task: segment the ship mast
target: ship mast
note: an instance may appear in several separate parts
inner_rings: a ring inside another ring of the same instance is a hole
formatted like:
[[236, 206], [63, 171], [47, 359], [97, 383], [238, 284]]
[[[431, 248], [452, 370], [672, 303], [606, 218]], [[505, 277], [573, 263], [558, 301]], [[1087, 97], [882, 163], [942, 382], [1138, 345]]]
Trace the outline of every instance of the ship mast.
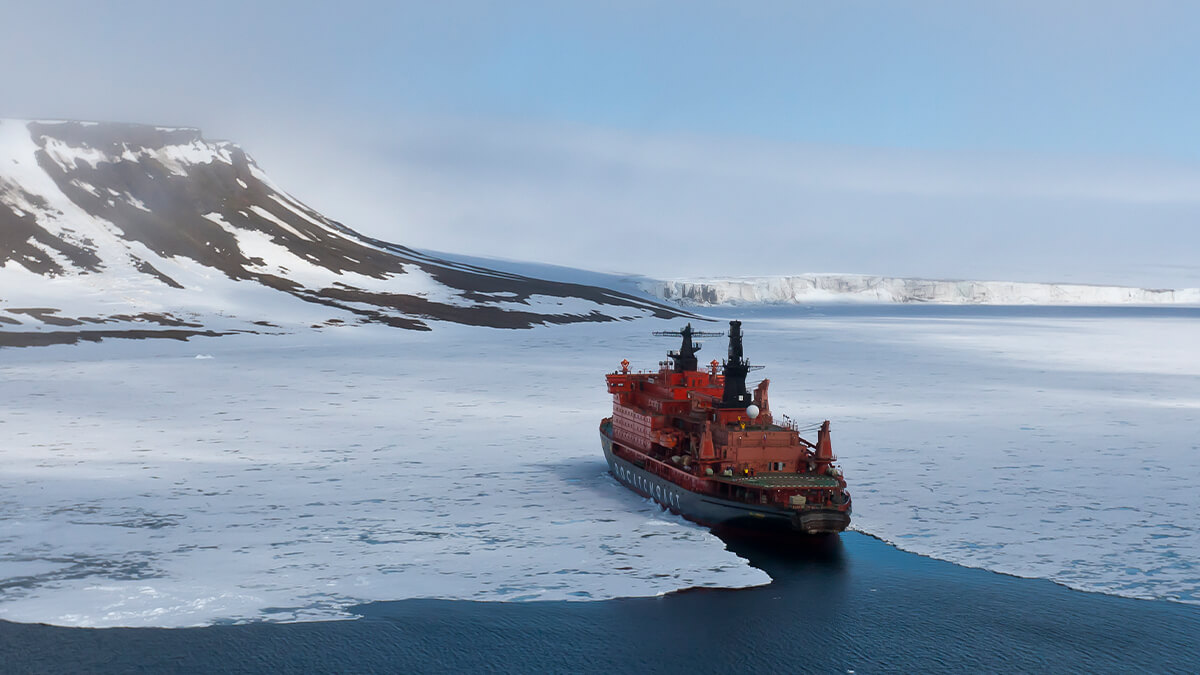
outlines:
[[705, 332], [693, 330], [689, 322], [681, 331], [654, 331], [652, 335], [661, 336], [682, 336], [682, 342], [679, 350], [668, 352], [668, 357], [673, 361], [674, 371], [680, 373], [688, 371], [696, 371], [698, 367], [698, 361], [695, 354], [702, 348], [701, 343], [691, 341], [693, 337], [720, 337], [724, 334], [717, 332]]

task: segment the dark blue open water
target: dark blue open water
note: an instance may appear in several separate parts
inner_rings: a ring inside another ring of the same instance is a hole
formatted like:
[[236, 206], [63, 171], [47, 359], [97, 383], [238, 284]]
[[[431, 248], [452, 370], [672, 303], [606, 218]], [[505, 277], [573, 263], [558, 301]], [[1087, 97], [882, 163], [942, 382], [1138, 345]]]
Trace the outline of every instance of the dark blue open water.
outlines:
[[748, 590], [697, 590], [662, 597], [594, 602], [495, 603], [429, 600], [409, 600], [360, 606], [360, 620], [322, 623], [230, 625], [191, 629], [74, 629], [0, 622], [0, 670], [7, 673], [150, 672], [496, 672], [665, 673], [1090, 672], [1200, 672], [1200, 607], [1076, 592], [1042, 580], [1019, 579], [907, 554], [863, 534], [846, 534], [784, 549], [760, 543], [732, 540], [729, 546], [772, 575], [772, 585]]

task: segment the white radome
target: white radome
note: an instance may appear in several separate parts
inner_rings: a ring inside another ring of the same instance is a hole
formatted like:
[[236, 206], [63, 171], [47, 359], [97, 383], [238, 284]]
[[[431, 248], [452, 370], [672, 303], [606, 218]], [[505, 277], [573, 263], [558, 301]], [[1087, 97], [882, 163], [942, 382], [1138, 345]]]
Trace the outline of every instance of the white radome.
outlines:
[[759, 415], [760, 411], [759, 406], [752, 404], [747, 407], [746, 412], [747, 416], [753, 421]]

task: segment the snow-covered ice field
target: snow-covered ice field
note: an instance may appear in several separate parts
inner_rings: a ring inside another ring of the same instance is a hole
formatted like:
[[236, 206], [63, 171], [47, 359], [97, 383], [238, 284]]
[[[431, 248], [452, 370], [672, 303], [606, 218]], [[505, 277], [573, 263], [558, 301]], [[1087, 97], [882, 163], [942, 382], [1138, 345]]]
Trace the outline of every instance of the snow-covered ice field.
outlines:
[[0, 351], [5, 392], [0, 428], [4, 438], [0, 512], [1, 618], [69, 625], [192, 625], [225, 620], [334, 618], [354, 602], [422, 596], [490, 600], [584, 599], [657, 594], [689, 586], [765, 584], [769, 578], [725, 550], [719, 539], [622, 488], [606, 474], [597, 429], [607, 401], [602, 375], [624, 334], [648, 331], [649, 325], [597, 332], [585, 329], [514, 331], [442, 326], [432, 334], [383, 328], [341, 329], [322, 335], [239, 337], [182, 343], [117, 341], [67, 348]]
[[998, 308], [995, 312], [957, 308], [931, 312], [915, 309], [878, 315], [789, 318], [786, 310], [751, 326], [751, 358], [768, 365], [765, 375], [775, 380], [771, 402], [776, 410], [812, 411], [834, 420], [834, 451], [840, 456], [854, 495], [854, 528], [877, 536], [906, 550], [967, 565], [1020, 576], [1046, 578], [1077, 589], [1200, 604], [1200, 352], [1200, 313], [1194, 309], [1161, 312], [1109, 309], [1063, 312]]
[[[239, 336], [0, 350], [0, 618], [68, 625], [182, 626], [224, 621], [333, 619], [358, 602], [423, 596], [485, 600], [592, 599], [654, 594], [692, 586], [745, 586], [768, 581], [707, 531], [664, 513], [608, 478], [595, 427], [610, 408], [601, 375], [628, 357], [635, 367], [653, 367], [675, 343], [648, 333], [683, 323], [647, 321], [510, 331], [438, 325], [431, 334], [365, 326], [286, 336]], [[1019, 310], [845, 312], [832, 307], [813, 317], [798, 309], [763, 312], [746, 323], [746, 353], [772, 381], [772, 408], [803, 422], [833, 419], [834, 442], [855, 498], [854, 526], [912, 551], [1012, 574], [1048, 578], [1077, 588], [1200, 604], [1200, 354], [1200, 324], [1196, 312], [1145, 316], [1117, 309], [1104, 316], [1021, 314]], [[723, 355], [723, 339], [708, 340], [703, 361]]]

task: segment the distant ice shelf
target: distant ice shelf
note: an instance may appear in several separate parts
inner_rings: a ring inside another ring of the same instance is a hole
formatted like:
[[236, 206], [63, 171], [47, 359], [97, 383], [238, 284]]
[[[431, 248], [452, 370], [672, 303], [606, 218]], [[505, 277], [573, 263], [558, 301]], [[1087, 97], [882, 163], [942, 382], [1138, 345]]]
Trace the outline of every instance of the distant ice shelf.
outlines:
[[1200, 304], [1200, 288], [1162, 289], [1059, 283], [919, 279], [847, 274], [803, 274], [791, 276], [706, 278], [687, 280], [641, 280], [640, 288], [651, 296], [691, 306], [824, 303], [831, 302], [969, 304], [996, 305], [1125, 305]]

